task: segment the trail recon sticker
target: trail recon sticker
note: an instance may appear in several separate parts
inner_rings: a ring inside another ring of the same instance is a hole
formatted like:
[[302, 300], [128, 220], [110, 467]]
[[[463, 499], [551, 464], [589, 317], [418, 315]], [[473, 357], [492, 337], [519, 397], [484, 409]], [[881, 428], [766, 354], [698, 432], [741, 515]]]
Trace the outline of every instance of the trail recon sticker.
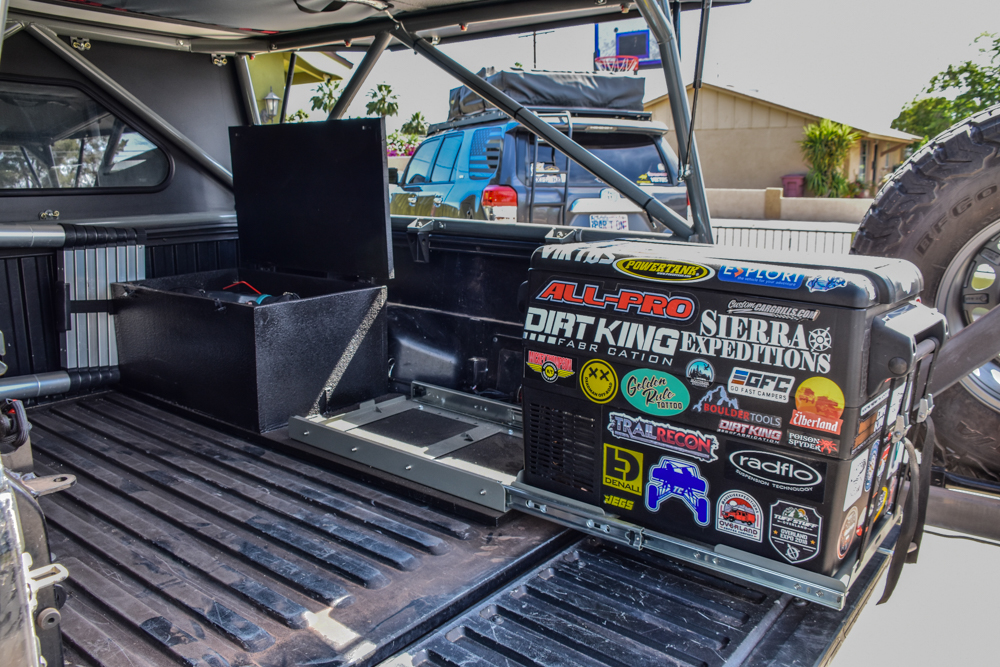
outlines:
[[696, 522], [703, 527], [709, 523], [710, 515], [710, 502], [707, 496], [709, 487], [706, 479], [702, 477], [698, 466], [692, 463], [663, 456], [657, 465], [650, 468], [648, 482], [646, 486], [645, 503], [647, 509], [652, 512], [657, 512], [663, 502], [671, 498], [678, 498], [690, 509]]
[[664, 416], [670, 416], [685, 411], [690, 403], [690, 396], [687, 389], [679, 379], [665, 372], [647, 369], [639, 369], [626, 374], [622, 381], [622, 393], [626, 400], [636, 408], [649, 414]]
[[684, 321], [689, 320], [693, 317], [697, 308], [697, 303], [692, 296], [667, 294], [622, 288], [615, 293], [602, 294], [603, 289], [599, 285], [588, 284], [580, 285], [574, 281], [553, 280], [537, 295], [536, 300], [604, 310], [610, 308], [619, 313], [632, 313], [640, 315]]
[[757, 542], [762, 542], [764, 516], [757, 500], [747, 493], [735, 490], [725, 492], [721, 495], [717, 504], [716, 521], [715, 527], [717, 531]]
[[685, 262], [679, 262], [660, 259], [632, 258], [625, 258], [614, 261], [614, 268], [624, 274], [645, 280], [668, 282], [679, 282], [690, 283], [704, 281], [714, 276], [714, 270], [703, 265]]
[[769, 541], [776, 551], [790, 563], [798, 563], [810, 560], [819, 552], [822, 518], [813, 508], [784, 501], [779, 501], [770, 506], [770, 518]]
[[642, 476], [643, 468], [643, 453], [608, 444], [604, 444], [603, 484], [623, 492], [629, 493], [641, 496], [643, 484]]
[[618, 379], [614, 370], [608, 363], [601, 360], [590, 360], [583, 365], [580, 374], [580, 387], [585, 396], [594, 403], [603, 404], [612, 400], [618, 389]]
[[620, 440], [625, 440], [685, 455], [707, 462], [717, 461], [718, 439], [713, 435], [691, 429], [632, 416], [618, 412], [610, 412], [607, 428], [611, 435]]
[[540, 374], [543, 380], [549, 383], [554, 383], [561, 378], [568, 378], [575, 374], [573, 370], [573, 361], [569, 358], [552, 355], [529, 350], [526, 365], [532, 370]]

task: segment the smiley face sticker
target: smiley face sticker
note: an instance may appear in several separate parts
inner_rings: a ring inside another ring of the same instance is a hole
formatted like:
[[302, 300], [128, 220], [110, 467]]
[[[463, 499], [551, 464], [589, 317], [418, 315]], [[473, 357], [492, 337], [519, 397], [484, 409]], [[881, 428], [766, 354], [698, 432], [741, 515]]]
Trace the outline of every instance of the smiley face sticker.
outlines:
[[619, 384], [618, 378], [613, 368], [606, 361], [595, 359], [585, 363], [580, 371], [580, 387], [585, 396], [594, 403], [602, 404], [607, 403], [614, 397], [617, 392]]

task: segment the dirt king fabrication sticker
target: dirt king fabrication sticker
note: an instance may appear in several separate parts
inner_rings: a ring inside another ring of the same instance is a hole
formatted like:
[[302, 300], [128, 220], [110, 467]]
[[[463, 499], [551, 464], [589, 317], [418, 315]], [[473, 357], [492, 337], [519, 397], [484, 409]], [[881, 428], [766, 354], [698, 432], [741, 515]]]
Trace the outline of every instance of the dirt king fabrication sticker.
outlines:
[[602, 317], [529, 307], [522, 336], [525, 340], [556, 345], [591, 354], [603, 354], [636, 363], [671, 366], [680, 336], [676, 329], [661, 326], [657, 323], [647, 325]]
[[803, 274], [760, 268], [753, 268], [742, 266], [723, 266], [719, 272], [719, 280], [727, 282], [762, 286], [793, 290], [800, 287], [804, 278]]
[[669, 294], [622, 288], [615, 293], [603, 293], [601, 286], [590, 284], [581, 285], [573, 281], [553, 280], [535, 297], [536, 300], [604, 310], [609, 308], [616, 313], [631, 313], [644, 316], [675, 320], [684, 322], [693, 318], [697, 309], [697, 303], [693, 296]]
[[699, 264], [658, 259], [636, 258], [625, 258], [614, 261], [614, 268], [621, 273], [637, 278], [654, 281], [692, 283], [706, 280], [714, 276], [714, 270]]
[[601, 360], [590, 360], [584, 364], [581, 370], [579, 382], [581, 390], [588, 399], [595, 403], [602, 404], [609, 402], [616, 395], [618, 388], [618, 380], [616, 372], [609, 364]]
[[755, 314], [773, 318], [799, 322], [808, 320], [813, 321], [821, 314], [819, 310], [771, 304], [745, 300], [731, 300], [727, 307], [727, 312], [731, 314]]
[[687, 389], [679, 379], [665, 372], [647, 369], [639, 369], [626, 374], [622, 380], [621, 393], [632, 406], [646, 413], [661, 416], [671, 416], [686, 410], [690, 402], [690, 396]]
[[645, 496], [645, 506], [651, 512], [657, 512], [663, 502], [671, 498], [677, 498], [686, 505], [699, 525], [704, 526], [709, 523], [711, 509], [708, 497], [708, 482], [701, 474], [698, 466], [692, 463], [664, 456], [657, 465], [650, 468]]
[[620, 412], [610, 412], [607, 428], [611, 435], [620, 440], [625, 440], [692, 457], [701, 461], [710, 462], [717, 460], [718, 440], [714, 435], [704, 434], [699, 431], [628, 415]]
[[734, 367], [730, 376], [728, 384], [728, 391], [733, 394], [746, 396], [776, 402], [787, 403], [795, 378], [791, 376], [742, 368]]
[[603, 484], [619, 491], [641, 496], [643, 495], [643, 453], [605, 443], [604, 447]]
[[828, 351], [832, 346], [832, 338], [829, 328], [816, 328], [807, 330], [801, 323], [793, 325], [786, 322], [723, 314], [713, 310], [704, 310], [701, 315], [698, 334], [687, 330], [681, 334], [680, 351], [707, 357], [716, 357], [750, 364], [829, 374], [831, 367], [831, 355]]
[[773, 548], [790, 563], [798, 563], [810, 560], [818, 553], [820, 546], [822, 519], [814, 508], [784, 501], [779, 501], [770, 506], [770, 519], [769, 540]]
[[782, 454], [751, 449], [734, 448], [734, 444], [730, 443], [730, 452], [726, 460], [725, 478], [735, 481], [747, 481], [785, 493], [791, 493], [822, 502], [825, 488], [824, 479], [826, 472], [826, 463], [820, 462], [807, 463]]
[[573, 368], [573, 360], [568, 358], [538, 352], [529, 350], [526, 364], [529, 369], [540, 374], [542, 379], [548, 383], [554, 383], [561, 379], [566, 379], [576, 374]]
[[762, 542], [764, 516], [757, 500], [750, 495], [741, 491], [734, 490], [725, 492], [721, 495], [717, 504], [716, 521], [715, 527], [717, 531], [757, 542]]

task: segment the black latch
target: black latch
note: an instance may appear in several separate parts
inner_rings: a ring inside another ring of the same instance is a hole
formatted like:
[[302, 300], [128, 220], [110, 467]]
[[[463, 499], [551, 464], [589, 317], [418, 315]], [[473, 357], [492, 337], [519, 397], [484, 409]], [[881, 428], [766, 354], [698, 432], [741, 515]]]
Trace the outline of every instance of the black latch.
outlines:
[[872, 324], [867, 389], [868, 395], [873, 394], [887, 378], [896, 378], [903, 377], [910, 373], [917, 358], [918, 343], [931, 338], [936, 339], [938, 346], [945, 340], [947, 329], [944, 316], [936, 311], [914, 301], [875, 318]]
[[417, 219], [410, 223], [407, 227], [407, 239], [410, 247], [412, 258], [415, 263], [428, 263], [430, 251], [430, 232], [445, 229], [445, 223], [436, 219], [422, 220]]

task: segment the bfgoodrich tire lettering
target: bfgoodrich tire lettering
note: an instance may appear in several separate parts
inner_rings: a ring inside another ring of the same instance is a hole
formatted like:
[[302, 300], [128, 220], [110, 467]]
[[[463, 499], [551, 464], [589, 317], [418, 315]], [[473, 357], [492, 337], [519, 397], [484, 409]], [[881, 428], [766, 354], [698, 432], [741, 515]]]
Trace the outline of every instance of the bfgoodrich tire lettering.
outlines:
[[[947, 315], [952, 336], [969, 321], [962, 311], [961, 292], [982, 244], [1000, 234], [1000, 105], [996, 105], [963, 121], [935, 138], [903, 165], [877, 195], [860, 228], [853, 247], [854, 253], [904, 258], [916, 264], [924, 274], [923, 302], [937, 306]], [[995, 396], [969, 379], [935, 398], [938, 447], [935, 459], [951, 472], [1000, 483], [1000, 395]]]

